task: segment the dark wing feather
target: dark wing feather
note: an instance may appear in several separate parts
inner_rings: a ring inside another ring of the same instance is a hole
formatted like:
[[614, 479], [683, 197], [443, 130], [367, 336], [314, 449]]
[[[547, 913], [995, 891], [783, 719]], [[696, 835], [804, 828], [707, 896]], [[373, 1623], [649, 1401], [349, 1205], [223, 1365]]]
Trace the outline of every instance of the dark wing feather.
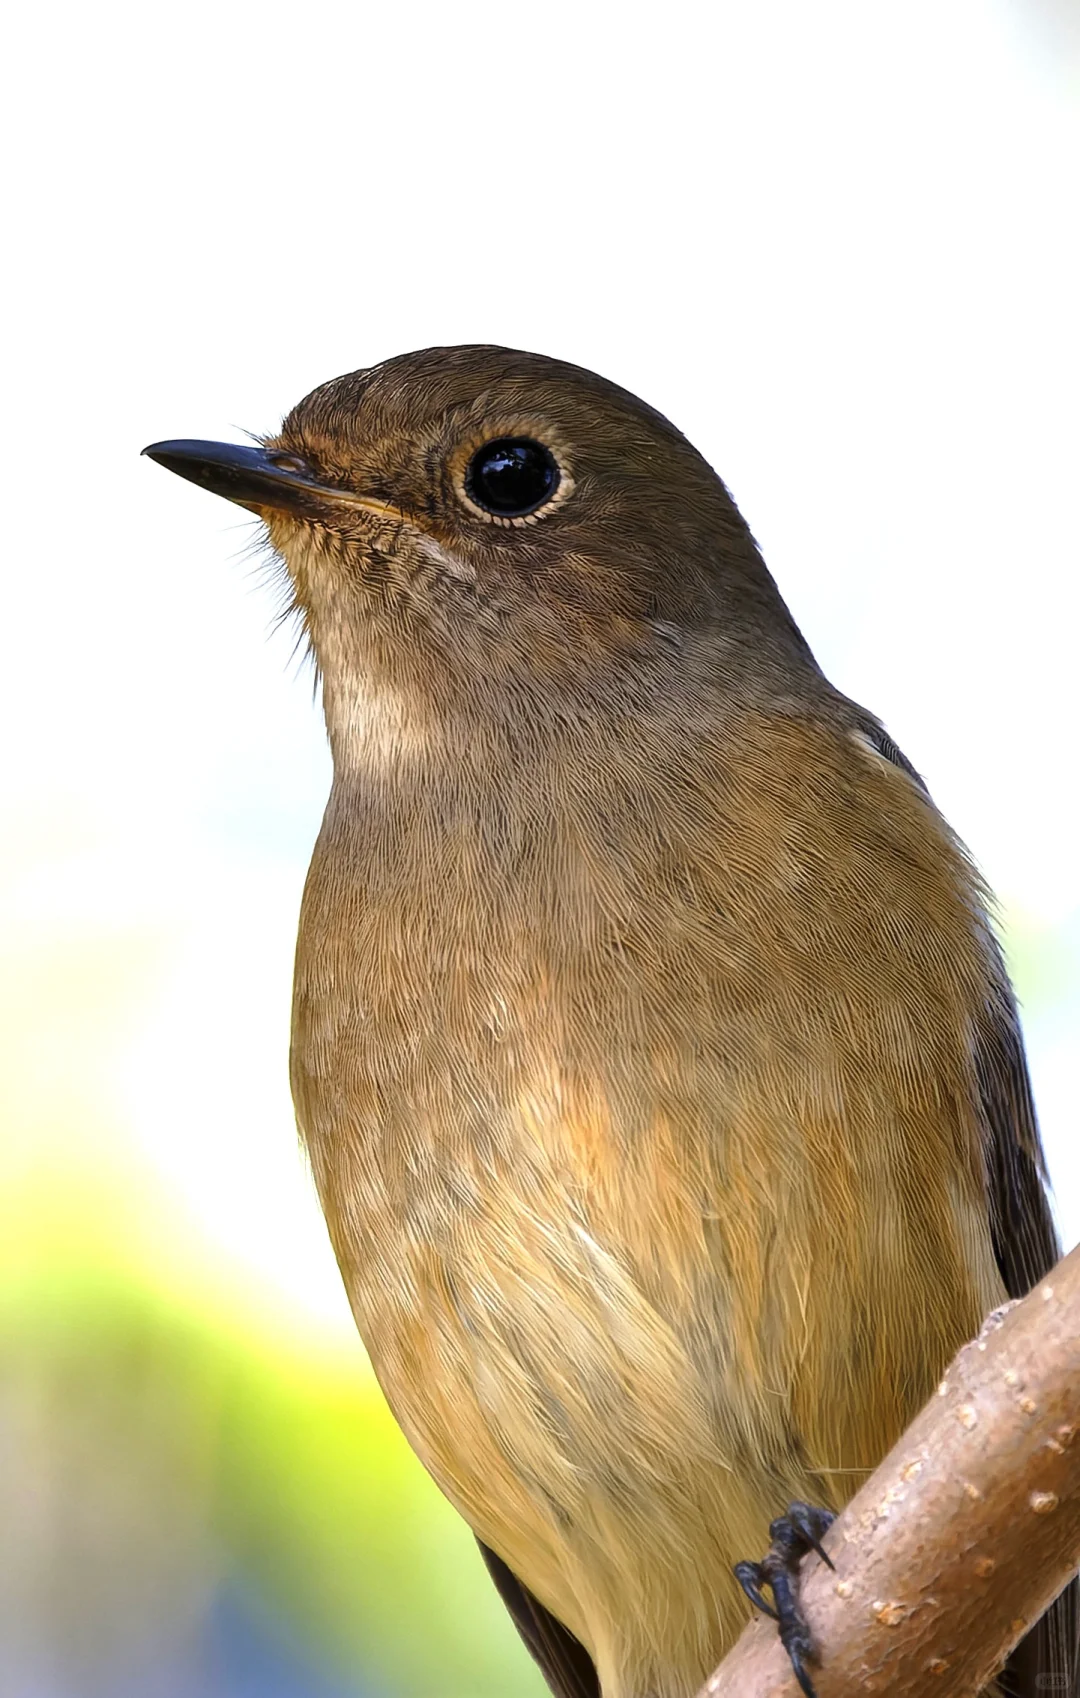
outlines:
[[1045, 1171], [1017, 1011], [996, 942], [992, 949], [998, 980], [977, 1034], [976, 1066], [988, 1136], [990, 1214], [994, 1251], [1009, 1297], [1022, 1297], [1056, 1263], [1061, 1254], [1047, 1196]]
[[[1021, 1297], [1051, 1269], [1061, 1254], [1045, 1186], [1045, 1171], [1017, 1011], [1000, 954], [994, 945], [999, 981], [977, 1038], [976, 1064], [988, 1134], [988, 1177], [991, 1230], [996, 1257], [1009, 1297]], [[1001, 1677], [1001, 1691], [1010, 1698], [1033, 1698], [1037, 1694], [1060, 1692], [1067, 1698], [1079, 1698], [1078, 1637], [1080, 1633], [1080, 1584], [1074, 1579], [1013, 1653]]]
[[538, 1664], [548, 1685], [557, 1698], [600, 1698], [600, 1686], [591, 1658], [579, 1641], [548, 1611], [527, 1590], [503, 1561], [481, 1542], [480, 1550], [492, 1578], [528, 1649]]
[[[1005, 1288], [1012, 1299], [1021, 1297], [1054, 1266], [1061, 1254], [1047, 1194], [1045, 1169], [1017, 1009], [1001, 952], [987, 919], [987, 941], [991, 959], [992, 989], [977, 1029], [975, 1062], [986, 1133], [988, 1204], [993, 1247]], [[1080, 1698], [1080, 1583], [1073, 1580], [1017, 1648], [1000, 1677], [1001, 1692], [1009, 1698], [1031, 1698], [1051, 1692]], [[876, 723], [864, 723], [862, 729], [882, 755], [910, 776], [926, 792], [922, 780], [887, 734]]]

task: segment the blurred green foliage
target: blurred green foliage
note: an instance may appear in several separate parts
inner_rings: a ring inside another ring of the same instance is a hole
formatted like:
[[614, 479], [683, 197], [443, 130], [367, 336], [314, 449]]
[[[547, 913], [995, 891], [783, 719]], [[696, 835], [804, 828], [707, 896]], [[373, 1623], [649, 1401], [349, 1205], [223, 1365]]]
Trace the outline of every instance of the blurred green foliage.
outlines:
[[[190, 1618], [226, 1579], [236, 1579], [326, 1668], [371, 1690], [415, 1698], [527, 1698], [542, 1688], [483, 1570], [471, 1535], [421, 1471], [389, 1414], [362, 1354], [278, 1330], [263, 1311], [247, 1312], [225, 1293], [218, 1311], [168, 1290], [105, 1243], [89, 1254], [94, 1234], [77, 1233], [75, 1243], [42, 1230], [43, 1208], [23, 1216], [35, 1231], [6, 1234], [2, 1256], [3, 1381], [25, 1500], [7, 1529], [31, 1555], [25, 1604], [72, 1665], [108, 1668], [131, 1660], [133, 1640], [170, 1639], [178, 1616]], [[40, 1590], [35, 1592], [33, 1550], [40, 1551]]]
[[1068, 1015], [1074, 988], [1080, 979], [1080, 916], [1074, 916], [1071, 923], [1053, 925], [1041, 924], [1010, 911], [1003, 937], [1006, 957], [1023, 1013], [1045, 1016], [1058, 1009]]

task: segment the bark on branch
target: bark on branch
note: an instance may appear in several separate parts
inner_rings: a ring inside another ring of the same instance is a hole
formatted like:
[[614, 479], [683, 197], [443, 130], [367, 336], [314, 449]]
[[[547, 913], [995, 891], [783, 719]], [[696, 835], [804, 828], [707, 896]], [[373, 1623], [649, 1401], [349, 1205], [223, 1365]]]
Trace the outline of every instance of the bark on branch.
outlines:
[[[878, 1692], [897, 1698], [965, 1698], [980, 1691], [1080, 1565], [1080, 1246], [1023, 1300], [987, 1323], [979, 1339], [963, 1347], [927, 1405], [823, 1541], [837, 1569], [833, 1574], [813, 1555], [803, 1563], [800, 1594], [820, 1658], [813, 1671], [819, 1698]], [[702, 1691], [703, 1698], [801, 1698], [772, 1624], [760, 1619], [752, 1623]]]

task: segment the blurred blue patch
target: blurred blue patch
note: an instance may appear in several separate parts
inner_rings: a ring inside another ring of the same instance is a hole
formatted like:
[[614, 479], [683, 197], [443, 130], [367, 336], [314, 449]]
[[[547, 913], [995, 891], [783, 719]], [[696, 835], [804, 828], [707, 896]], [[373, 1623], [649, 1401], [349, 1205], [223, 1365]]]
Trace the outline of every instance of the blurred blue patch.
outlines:
[[20, 1686], [20, 1698], [390, 1698], [385, 1689], [367, 1681], [344, 1682], [322, 1669], [241, 1584], [232, 1581], [219, 1590], [202, 1622], [187, 1644], [177, 1647], [172, 1655], [158, 1646], [153, 1667], [132, 1666], [123, 1671], [94, 1672], [86, 1681], [60, 1685], [54, 1679], [28, 1680]]

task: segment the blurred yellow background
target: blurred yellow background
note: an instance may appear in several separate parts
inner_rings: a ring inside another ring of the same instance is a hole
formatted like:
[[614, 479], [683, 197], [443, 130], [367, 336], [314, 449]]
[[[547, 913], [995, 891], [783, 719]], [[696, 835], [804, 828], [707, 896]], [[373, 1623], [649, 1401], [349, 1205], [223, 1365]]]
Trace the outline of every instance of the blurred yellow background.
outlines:
[[5, 156], [13, 173], [7, 323], [2, 959], [0, 1696], [41, 1698], [538, 1698], [539, 1684], [461, 1526], [412, 1460], [380, 1400], [355, 1337], [293, 1128], [286, 1073], [291, 956], [300, 888], [330, 774], [310, 676], [274, 624], [273, 577], [247, 552], [255, 527], [137, 456], [148, 440], [265, 429], [317, 381], [413, 346], [478, 339], [529, 347], [591, 365], [668, 412], [728, 480], [814, 648], [833, 681], [883, 716], [1000, 892], [1065, 1241], [1080, 1237], [1076, 1040], [1080, 1024], [1080, 900], [1077, 883], [1077, 701], [1080, 13], [1052, 0], [676, 4], [646, 12], [589, 4], [464, 9], [191, 1], [182, 9], [24, 7], [11, 25]]

